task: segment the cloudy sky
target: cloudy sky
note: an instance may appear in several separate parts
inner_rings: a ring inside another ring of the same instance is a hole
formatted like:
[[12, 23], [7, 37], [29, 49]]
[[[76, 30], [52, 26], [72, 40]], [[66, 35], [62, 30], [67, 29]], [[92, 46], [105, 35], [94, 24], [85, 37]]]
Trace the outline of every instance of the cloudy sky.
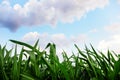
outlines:
[[120, 0], [0, 0], [0, 44], [4, 45], [6, 43], [10, 44], [9, 39], [13, 39], [27, 42], [28, 43], [32, 44], [38, 39], [40, 39], [40, 44], [43, 48], [48, 42], [54, 42], [59, 47], [57, 48], [67, 49], [71, 49], [71, 47], [69, 47], [74, 45], [72, 44], [78, 44], [76, 45], [82, 46], [86, 44], [89, 45], [90, 43], [96, 48], [100, 50], [111, 49], [120, 52]]

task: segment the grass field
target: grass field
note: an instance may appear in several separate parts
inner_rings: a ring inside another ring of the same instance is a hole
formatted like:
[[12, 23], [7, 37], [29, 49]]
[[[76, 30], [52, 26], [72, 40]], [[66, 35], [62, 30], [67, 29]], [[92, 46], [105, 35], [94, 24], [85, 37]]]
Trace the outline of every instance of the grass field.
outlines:
[[[3, 80], [120, 80], [120, 56], [114, 53], [115, 52], [108, 51], [106, 57], [104, 53], [95, 50], [91, 44], [91, 49], [87, 49], [89, 48], [85, 47], [85, 51], [81, 51], [76, 44], [75, 46], [78, 52], [76, 56], [75, 54], [77, 53], [72, 53], [74, 54], [69, 57], [68, 58], [67, 54], [70, 54], [63, 51], [61, 55], [63, 56], [63, 61], [61, 62], [56, 54], [56, 45], [53, 43], [48, 43], [48, 45], [46, 45], [46, 49], [48, 48], [49, 50], [49, 52], [45, 51], [47, 50], [40, 51], [40, 49], [38, 47], [38, 41], [32, 46], [26, 43], [18, 41], [13, 40], [9, 40], [12, 42], [16, 44], [16, 47], [9, 50], [6, 49], [6, 46], [0, 46], [0, 79]], [[17, 45], [20, 45], [22, 46], [20, 53], [17, 53]], [[14, 55], [12, 56], [10, 55], [14, 53]], [[27, 47], [28, 49], [24, 48]]]

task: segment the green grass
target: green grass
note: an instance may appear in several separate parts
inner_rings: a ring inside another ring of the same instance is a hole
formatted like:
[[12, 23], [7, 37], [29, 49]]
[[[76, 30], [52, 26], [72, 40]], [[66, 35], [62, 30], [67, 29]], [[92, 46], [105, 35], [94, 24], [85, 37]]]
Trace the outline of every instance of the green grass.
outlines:
[[[18, 41], [13, 40], [9, 40], [12, 42], [16, 44], [16, 47], [9, 50], [6, 49], [6, 46], [0, 46], [0, 79], [3, 80], [120, 80], [120, 59], [119, 55], [118, 55], [113, 52], [108, 51], [106, 56], [104, 53], [103, 53], [94, 49], [92, 45], [91, 44], [91, 49], [87, 49], [89, 48], [85, 47], [85, 50], [83, 51], [80, 50], [77, 45], [75, 45], [76, 49], [78, 52], [79, 53], [74, 53], [69, 57], [68, 58], [67, 54], [70, 54], [63, 51], [61, 55], [63, 56], [63, 61], [61, 62], [56, 54], [56, 45], [53, 43], [49, 43], [46, 46], [45, 50], [41, 51], [40, 50], [38, 47], [38, 44], [39, 40], [36, 42], [34, 46], [32, 46], [26, 43]], [[20, 45], [23, 47], [20, 52], [19, 54], [17, 50], [17, 45]], [[24, 48], [25, 47], [29, 48], [29, 50]], [[46, 49], [49, 49], [49, 52], [46, 51]], [[14, 54], [12, 57], [11, 55], [14, 53]]]

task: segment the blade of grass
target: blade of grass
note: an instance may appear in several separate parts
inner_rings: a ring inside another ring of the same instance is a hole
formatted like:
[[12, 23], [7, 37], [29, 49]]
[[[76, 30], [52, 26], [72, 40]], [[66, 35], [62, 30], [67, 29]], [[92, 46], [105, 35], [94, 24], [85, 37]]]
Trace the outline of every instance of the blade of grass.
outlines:
[[29, 76], [24, 74], [20, 74], [22, 78], [23, 77], [28, 80], [35, 80], [35, 79]]

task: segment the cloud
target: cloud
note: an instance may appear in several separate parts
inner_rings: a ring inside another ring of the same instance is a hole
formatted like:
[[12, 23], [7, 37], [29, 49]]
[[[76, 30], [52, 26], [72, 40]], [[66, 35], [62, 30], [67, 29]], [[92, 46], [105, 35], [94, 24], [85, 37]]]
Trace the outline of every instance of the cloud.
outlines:
[[50, 42], [52, 42], [56, 44], [58, 48], [59, 47], [60, 48], [61, 46], [61, 48], [70, 46], [71, 45], [79, 43], [84, 42], [87, 40], [87, 36], [82, 34], [82, 35], [73, 36], [69, 37], [67, 37], [63, 34], [62, 33], [56, 34], [52, 34], [52, 35], [47, 33], [43, 33], [41, 34], [37, 32], [30, 32], [26, 34], [25, 34], [23, 38], [22, 37], [22, 41], [32, 44], [36, 42], [35, 41], [39, 39], [40, 41], [40, 46], [44, 47]]
[[87, 38], [87, 35], [83, 34], [82, 34], [75, 36], [70, 36], [68, 37], [62, 33], [54, 34], [42, 33], [34, 32], [30, 32], [26, 34], [25, 34], [21, 40], [22, 41], [23, 41], [32, 45], [39, 39], [39, 42], [40, 50], [44, 50], [47, 44], [51, 42], [51, 43], [55, 43], [57, 47], [56, 48], [57, 54], [60, 60], [64, 60], [62, 58], [61, 52], [62, 53], [64, 49], [65, 51], [66, 52], [68, 56], [70, 56], [73, 54], [71, 53], [73, 50], [77, 50], [73, 48], [74, 46], [72, 45], [81, 43], [81, 45], [85, 43], [83, 42], [86, 42]]
[[103, 28], [106, 30], [106, 31], [115, 33], [120, 31], [120, 23], [116, 23], [109, 25]]
[[118, 0], [119, 5], [120, 4], [120, 0]]
[[92, 10], [95, 10], [97, 8], [103, 8], [108, 4], [109, 0], [77, 0], [30, 0], [27, 2], [22, 6], [18, 4], [16, 4], [12, 6], [9, 4], [11, 3], [5, 0], [1, 2], [0, 7], [0, 24], [1, 24], [5, 27], [11, 30], [11, 31], [15, 31], [16, 30], [20, 27], [24, 25], [25, 26], [30, 26], [46, 24], [56, 25], [58, 21], [65, 22], [72, 22], [76, 19], [78, 20], [87, 13]]
[[91, 30], [90, 29], [89, 33], [95, 33], [99, 31], [95, 28]]
[[107, 39], [105, 40], [101, 40], [98, 45], [98, 49], [101, 50], [105, 50], [103, 51], [109, 50], [107, 49], [114, 50], [116, 52], [120, 52], [120, 34], [117, 34], [113, 35]]

